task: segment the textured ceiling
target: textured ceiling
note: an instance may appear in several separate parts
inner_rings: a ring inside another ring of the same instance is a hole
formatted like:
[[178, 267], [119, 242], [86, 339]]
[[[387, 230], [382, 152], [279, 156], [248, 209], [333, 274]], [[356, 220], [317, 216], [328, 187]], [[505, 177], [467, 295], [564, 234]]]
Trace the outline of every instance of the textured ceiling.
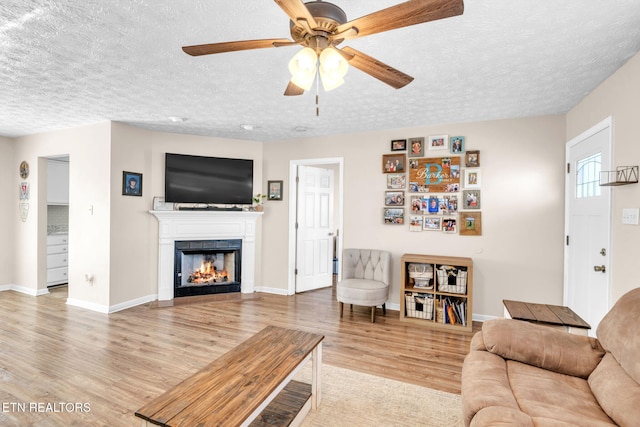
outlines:
[[[191, 57], [181, 51], [183, 45], [265, 38], [289, 38], [287, 15], [271, 0], [2, 0], [0, 7], [0, 135], [13, 137], [110, 120], [155, 130], [265, 141], [446, 123], [565, 113], [640, 50], [640, 0], [465, 0], [465, 12], [461, 16], [377, 34], [345, 43], [416, 78], [404, 89], [396, 90], [351, 67], [344, 85], [332, 92], [319, 92], [320, 117], [316, 117], [315, 90], [298, 97], [283, 97], [289, 77], [287, 62], [300, 49], [294, 46]], [[402, 0], [335, 0], [350, 20], [396, 4]], [[185, 122], [173, 123], [169, 116], [185, 117]], [[251, 132], [240, 128], [243, 123], [255, 126]]]

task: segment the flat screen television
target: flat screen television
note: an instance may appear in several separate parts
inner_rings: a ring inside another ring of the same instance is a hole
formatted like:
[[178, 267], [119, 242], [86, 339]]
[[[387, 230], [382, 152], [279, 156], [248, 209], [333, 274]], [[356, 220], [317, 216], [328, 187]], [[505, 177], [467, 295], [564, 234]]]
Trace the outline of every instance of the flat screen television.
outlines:
[[253, 160], [211, 157], [166, 153], [165, 162], [165, 201], [176, 203], [219, 204], [251, 204], [253, 192]]

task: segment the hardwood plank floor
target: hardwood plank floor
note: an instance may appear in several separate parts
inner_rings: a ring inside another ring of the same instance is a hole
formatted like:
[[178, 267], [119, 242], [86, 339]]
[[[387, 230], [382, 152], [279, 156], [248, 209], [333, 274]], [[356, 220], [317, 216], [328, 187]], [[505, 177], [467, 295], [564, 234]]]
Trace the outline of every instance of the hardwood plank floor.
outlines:
[[[10, 291], [0, 292], [0, 402], [0, 425], [75, 426], [126, 426], [139, 424], [133, 413], [145, 403], [192, 374], [268, 325], [286, 327], [324, 334], [323, 363], [459, 394], [462, 362], [468, 351], [472, 333], [437, 331], [399, 321], [398, 311], [387, 310], [386, 317], [379, 312], [375, 323], [369, 323], [369, 308], [355, 306], [352, 313], [345, 307], [344, 318], [339, 318], [339, 305], [331, 288], [290, 296], [259, 294], [236, 301], [212, 301], [205, 298], [165, 307], [149, 304], [106, 315], [66, 305], [66, 288], [57, 288], [48, 295], [33, 297]], [[474, 331], [479, 330], [481, 324], [474, 324]]]

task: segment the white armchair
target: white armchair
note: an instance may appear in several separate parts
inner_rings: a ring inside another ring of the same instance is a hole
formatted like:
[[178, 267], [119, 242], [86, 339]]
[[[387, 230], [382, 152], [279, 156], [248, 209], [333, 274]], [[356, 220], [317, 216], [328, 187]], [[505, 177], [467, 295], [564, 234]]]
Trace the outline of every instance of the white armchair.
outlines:
[[344, 249], [342, 263], [342, 280], [336, 284], [337, 299], [340, 303], [340, 314], [342, 318], [344, 304], [357, 305], [371, 307], [371, 322], [375, 322], [376, 307], [382, 305], [383, 314], [386, 314], [386, 303], [389, 293], [391, 258], [391, 252], [371, 249]]

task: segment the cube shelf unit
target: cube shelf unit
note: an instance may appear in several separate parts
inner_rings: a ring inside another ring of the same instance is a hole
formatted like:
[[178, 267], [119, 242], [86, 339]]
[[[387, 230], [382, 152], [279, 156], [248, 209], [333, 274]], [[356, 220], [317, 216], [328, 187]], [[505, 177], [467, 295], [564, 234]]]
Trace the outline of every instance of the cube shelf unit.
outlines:
[[[472, 331], [472, 302], [473, 280], [473, 263], [472, 258], [415, 254], [404, 254], [401, 259], [400, 300], [400, 320], [434, 328], [463, 331]], [[457, 303], [464, 308], [462, 313], [467, 323], [443, 323], [444, 314], [437, 316], [437, 306], [446, 300]], [[441, 270], [441, 266], [453, 266], [452, 272], [458, 274], [466, 270], [466, 287], [462, 278], [464, 274], [460, 275], [460, 281], [456, 282], [457, 277], [452, 274], [453, 282], [449, 282], [449, 276], [443, 277], [439, 284], [437, 271]], [[431, 266], [432, 276], [427, 279], [420, 277], [414, 277], [420, 273], [410, 272], [410, 264], [413, 270], [426, 269], [427, 264]], [[418, 311], [415, 306], [420, 307], [421, 303], [414, 303], [413, 293], [418, 293], [418, 301], [426, 301]], [[427, 305], [429, 300], [434, 301], [430, 311]], [[422, 286], [416, 286], [416, 280], [422, 282]], [[412, 297], [408, 303], [406, 295]]]

